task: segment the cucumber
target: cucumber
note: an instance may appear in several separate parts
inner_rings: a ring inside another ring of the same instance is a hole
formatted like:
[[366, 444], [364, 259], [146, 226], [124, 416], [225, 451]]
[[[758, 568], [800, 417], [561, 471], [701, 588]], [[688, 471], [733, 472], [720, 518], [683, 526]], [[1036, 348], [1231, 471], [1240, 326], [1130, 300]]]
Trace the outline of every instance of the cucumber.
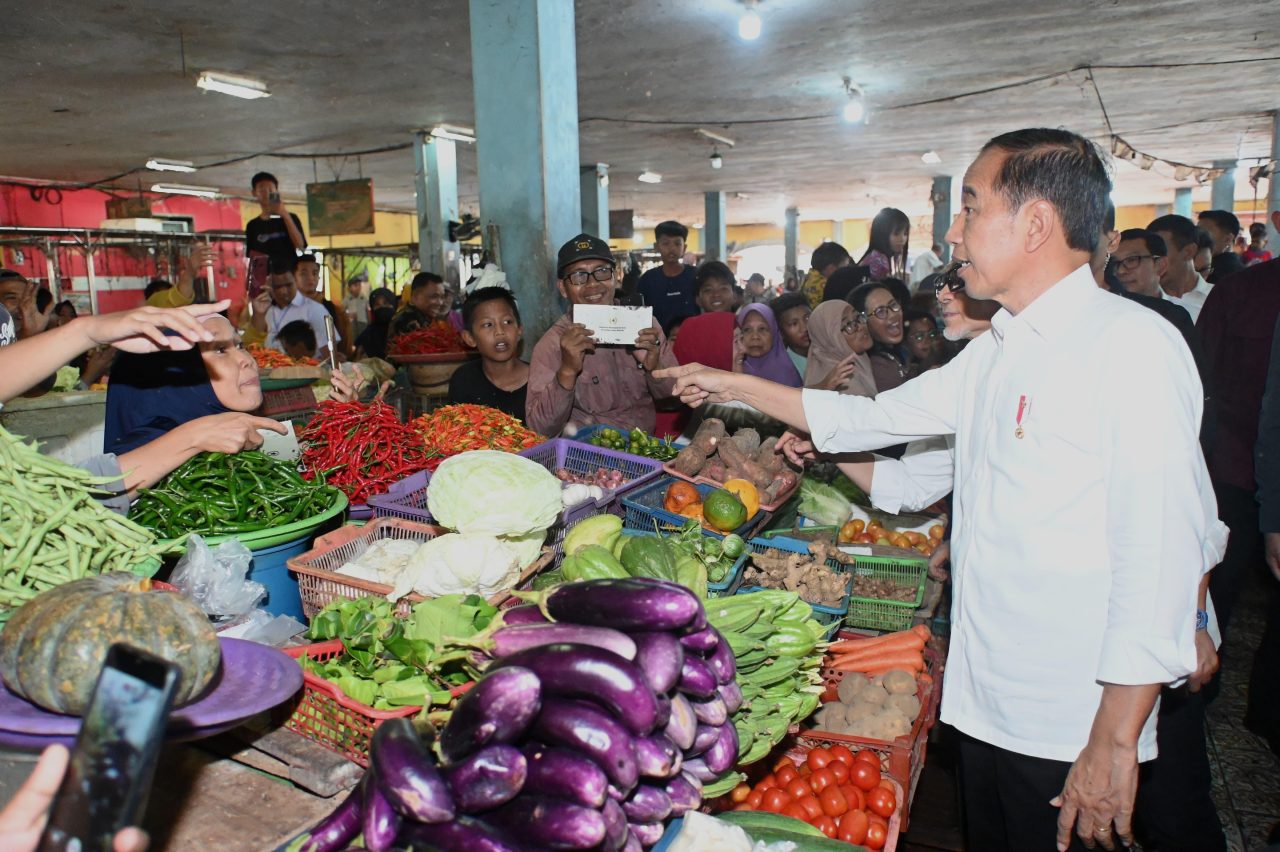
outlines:
[[[795, 818], [763, 811], [730, 811], [715, 815], [718, 819], [740, 827], [750, 835], [754, 835], [754, 831], [785, 831], [820, 838], [825, 838], [824, 834], [817, 828]], [[847, 850], [849, 844], [843, 844]]]

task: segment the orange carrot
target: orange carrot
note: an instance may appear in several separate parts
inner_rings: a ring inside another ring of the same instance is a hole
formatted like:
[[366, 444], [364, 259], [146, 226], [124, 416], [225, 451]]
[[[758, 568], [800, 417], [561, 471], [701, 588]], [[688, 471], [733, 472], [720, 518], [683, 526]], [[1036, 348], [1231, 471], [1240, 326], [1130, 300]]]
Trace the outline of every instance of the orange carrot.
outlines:
[[871, 637], [859, 640], [846, 640], [834, 643], [830, 646], [829, 650], [836, 654], [867, 651], [882, 652], [894, 650], [922, 650], [926, 640], [913, 630], [908, 630], [877, 637]]
[[854, 671], [865, 672], [875, 669], [902, 668], [917, 672], [923, 670], [924, 666], [923, 657], [917, 652], [899, 652], [872, 656], [843, 655], [835, 658], [830, 664], [830, 668], [839, 671]]

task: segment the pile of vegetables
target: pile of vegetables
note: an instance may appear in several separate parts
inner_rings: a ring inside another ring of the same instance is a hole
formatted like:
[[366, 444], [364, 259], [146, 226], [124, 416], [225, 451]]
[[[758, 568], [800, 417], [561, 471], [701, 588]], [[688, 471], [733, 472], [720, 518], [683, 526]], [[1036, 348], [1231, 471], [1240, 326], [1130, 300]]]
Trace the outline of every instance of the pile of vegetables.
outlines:
[[452, 595], [416, 603], [407, 619], [395, 618], [393, 606], [382, 598], [336, 599], [314, 616], [306, 638], [316, 642], [338, 639], [343, 642], [344, 653], [323, 662], [304, 656], [299, 661], [304, 669], [330, 682], [350, 698], [378, 710], [410, 706], [446, 705], [452, 701], [452, 690], [474, 680], [479, 675], [472, 663], [472, 651], [461, 644], [490, 626], [498, 610], [477, 596]]
[[115, 480], [96, 480], [81, 469], [41, 455], [36, 448], [0, 427], [0, 628], [14, 610], [43, 591], [89, 575], [120, 571], [149, 575], [159, 566], [141, 567], [162, 552], [150, 531], [102, 506], [95, 498], [96, 487]]
[[652, 436], [637, 428], [633, 429], [629, 432], [612, 428], [605, 428], [590, 438], [590, 443], [596, 446], [663, 461], [669, 461], [677, 456], [677, 450], [669, 441]]
[[390, 485], [412, 474], [428, 468], [433, 457], [424, 445], [415, 427], [401, 423], [393, 408], [377, 398], [370, 403], [328, 401], [321, 403], [314, 417], [297, 432], [302, 445], [301, 464], [305, 479], [323, 481], [343, 491], [353, 504], [364, 504], [370, 496], [385, 493]]
[[246, 351], [253, 357], [259, 368], [268, 370], [272, 368], [293, 366], [295, 362], [284, 352], [274, 349], [264, 347], [258, 344], [250, 344], [246, 346]]
[[475, 450], [497, 450], [513, 453], [533, 447], [545, 441], [540, 435], [528, 429], [518, 420], [494, 408], [471, 404], [456, 404], [439, 408], [414, 420], [412, 426], [420, 432], [429, 453], [433, 456], [426, 469], [435, 470], [444, 459], [463, 452]]
[[893, 669], [872, 679], [857, 673], [849, 673], [840, 680], [835, 699], [824, 704], [815, 717], [814, 729], [838, 734], [889, 741], [908, 734], [921, 711], [921, 703], [917, 695], [917, 683], [915, 677], [904, 669]]
[[915, 550], [926, 556], [930, 556], [942, 540], [946, 530], [942, 524], [935, 524], [928, 527], [927, 535], [916, 530], [899, 531], [888, 529], [879, 520], [872, 520], [868, 523], [858, 517], [845, 523], [840, 529], [838, 535], [839, 542], [853, 544], [874, 544], [882, 546], [891, 546], [906, 550]]
[[883, 675], [894, 669], [903, 669], [914, 674], [925, 670], [924, 648], [930, 637], [929, 629], [921, 624], [907, 630], [864, 638], [849, 638], [832, 644], [829, 649], [832, 656], [828, 667], [841, 672], [859, 672], [872, 677]]
[[565, 584], [503, 614], [503, 627], [492, 634], [492, 660], [484, 676], [459, 701], [433, 743], [404, 718], [383, 722], [372, 739], [369, 771], [354, 792], [300, 843], [302, 849], [337, 850], [362, 833], [365, 847], [376, 850], [405, 845], [467, 850], [580, 849], [634, 849], [654, 846], [662, 836], [666, 819], [700, 807], [704, 786], [725, 774], [739, 757], [741, 742], [728, 716], [742, 706], [731, 648], [707, 622], [700, 600], [685, 588], [656, 580], [623, 579]]
[[234, 454], [207, 452], [198, 454], [177, 468], [152, 488], [142, 490], [130, 513], [132, 520], [164, 538], [180, 538], [192, 533], [211, 535], [243, 533], [273, 528], [316, 516], [332, 507], [338, 497], [337, 489], [323, 483], [303, 480], [292, 463], [273, 458], [259, 451], [250, 450]]
[[881, 758], [876, 752], [865, 749], [854, 753], [841, 744], [827, 748], [812, 748], [798, 764], [787, 756], [782, 757], [772, 771], [751, 788], [744, 784], [734, 790], [733, 797], [738, 811], [760, 810], [784, 815], [814, 826], [827, 837], [874, 850], [883, 849], [888, 838], [888, 821], [898, 809], [897, 793], [892, 782], [882, 777]]
[[392, 357], [398, 356], [465, 352], [467, 348], [457, 331], [448, 322], [438, 321], [392, 338], [388, 347], [388, 354]]
[[[717, 629], [735, 657], [738, 685], [744, 700], [732, 718], [740, 739], [739, 767], [762, 760], [783, 738], [792, 724], [809, 716], [817, 707], [824, 688], [819, 674], [825, 626], [811, 618], [812, 609], [794, 593], [782, 591], [758, 591], [706, 602], [706, 621]], [[703, 792], [708, 796], [725, 794], [744, 777], [733, 772]]]
[[774, 505], [796, 488], [800, 476], [786, 465], [784, 457], [775, 450], [777, 439], [772, 437], [763, 440], [754, 428], [742, 428], [729, 438], [724, 422], [716, 418], [706, 418], [699, 427], [690, 444], [679, 453], [671, 464], [671, 470], [688, 477], [703, 477], [722, 484], [734, 480], [744, 480], [759, 489], [759, 502]]
[[850, 574], [840, 573], [827, 566], [824, 556], [789, 552], [781, 550], [769, 550], [752, 554], [744, 572], [744, 586], [786, 590], [797, 593], [803, 600], [829, 608], [840, 608], [850, 590]]
[[412, 593], [427, 597], [465, 594], [488, 598], [509, 591], [518, 581], [524, 567], [522, 549], [489, 535], [449, 533], [422, 542], [400, 539], [383, 539], [372, 543], [366, 550], [337, 569], [336, 573], [391, 587], [387, 594], [387, 600], [396, 601]]
[[[691, 518], [712, 530], [720, 533], [733, 531], [747, 522], [759, 509], [758, 497], [750, 483], [742, 483], [751, 491], [740, 496], [727, 488], [712, 490], [704, 497], [695, 486], [685, 481], [675, 480], [668, 486], [663, 499], [663, 509], [669, 512]], [[751, 506], [743, 499], [751, 501]]]

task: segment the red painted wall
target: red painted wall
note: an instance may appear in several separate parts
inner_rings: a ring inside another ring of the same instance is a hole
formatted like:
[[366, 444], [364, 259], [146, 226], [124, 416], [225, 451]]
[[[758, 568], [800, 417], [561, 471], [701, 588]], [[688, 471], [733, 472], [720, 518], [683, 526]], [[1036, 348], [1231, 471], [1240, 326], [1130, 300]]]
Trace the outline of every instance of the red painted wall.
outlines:
[[[37, 188], [18, 185], [0, 185], [0, 226], [98, 228], [107, 216], [106, 205], [111, 196], [98, 190]], [[154, 253], [141, 245], [113, 245], [100, 247], [93, 253], [99, 312], [122, 310], [140, 305], [146, 280], [158, 276], [173, 280], [177, 274], [169, 258]], [[242, 231], [238, 199], [205, 199], [187, 196], [162, 196], [149, 194], [153, 213], [193, 217], [195, 231]], [[244, 242], [217, 242], [218, 257], [214, 265], [214, 285], [220, 298], [244, 299]], [[48, 266], [42, 248], [29, 244], [20, 246], [6, 245], [0, 255], [0, 264], [18, 270], [32, 280], [48, 285]], [[57, 247], [60, 295], [87, 294], [87, 269], [83, 253], [67, 247]]]

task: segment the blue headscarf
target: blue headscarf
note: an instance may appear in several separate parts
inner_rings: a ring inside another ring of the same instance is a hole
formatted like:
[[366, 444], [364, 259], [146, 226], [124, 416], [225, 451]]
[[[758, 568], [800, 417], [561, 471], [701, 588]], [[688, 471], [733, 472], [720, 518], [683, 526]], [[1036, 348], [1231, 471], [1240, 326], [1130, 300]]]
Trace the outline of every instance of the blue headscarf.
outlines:
[[142, 354], [120, 353], [112, 367], [107, 392], [104, 441], [104, 452], [120, 454], [135, 449], [187, 422], [205, 416], [230, 411], [218, 399], [198, 349]]

